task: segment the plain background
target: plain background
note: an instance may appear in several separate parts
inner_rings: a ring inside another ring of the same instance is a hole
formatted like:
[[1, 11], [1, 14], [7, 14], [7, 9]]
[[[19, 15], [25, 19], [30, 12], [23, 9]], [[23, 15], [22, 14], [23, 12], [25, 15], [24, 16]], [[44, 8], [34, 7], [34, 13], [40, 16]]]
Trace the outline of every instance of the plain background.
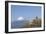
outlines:
[[[0, 0], [0, 34], [6, 34], [6, 33], [4, 33], [5, 32], [5, 0]], [[46, 31], [42, 31], [42, 32], [26, 32], [26, 33], [14, 33], [14, 34], [46, 34]], [[46, 3], [46, 0], [16, 0], [16, 1], [43, 2]], [[45, 15], [46, 15], [46, 11], [45, 11]], [[45, 18], [46, 21], [46, 18]], [[15, 0], [14, 0], [15, 1]], [[46, 7], [45, 8], [46, 8]], [[46, 17], [46, 16], [45, 16]], [[45, 24], [46, 25], [46, 24]], [[13, 34], [13, 33], [12, 34]]]

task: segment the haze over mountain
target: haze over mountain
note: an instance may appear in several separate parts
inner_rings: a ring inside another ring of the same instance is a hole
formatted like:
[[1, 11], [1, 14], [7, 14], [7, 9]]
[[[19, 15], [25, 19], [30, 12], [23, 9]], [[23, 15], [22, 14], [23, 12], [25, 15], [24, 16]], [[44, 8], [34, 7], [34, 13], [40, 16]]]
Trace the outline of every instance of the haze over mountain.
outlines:
[[29, 20], [24, 19], [26, 18], [20, 17], [18, 18], [17, 19], [17, 20], [12, 22], [11, 25], [12, 28], [20, 28], [24, 26], [28, 21], [29, 23]]

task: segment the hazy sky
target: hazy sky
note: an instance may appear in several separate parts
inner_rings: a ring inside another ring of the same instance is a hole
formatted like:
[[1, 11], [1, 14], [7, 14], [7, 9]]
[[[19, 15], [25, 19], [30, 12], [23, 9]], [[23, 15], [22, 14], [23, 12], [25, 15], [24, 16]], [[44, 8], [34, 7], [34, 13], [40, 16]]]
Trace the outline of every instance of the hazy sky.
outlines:
[[16, 20], [16, 17], [28, 17], [32, 18], [36, 16], [39, 16], [40, 18], [41, 14], [41, 6], [21, 6], [15, 5], [11, 5], [11, 14], [12, 12], [11, 16], [12, 14], [11, 18], [12, 16], [12, 21]]

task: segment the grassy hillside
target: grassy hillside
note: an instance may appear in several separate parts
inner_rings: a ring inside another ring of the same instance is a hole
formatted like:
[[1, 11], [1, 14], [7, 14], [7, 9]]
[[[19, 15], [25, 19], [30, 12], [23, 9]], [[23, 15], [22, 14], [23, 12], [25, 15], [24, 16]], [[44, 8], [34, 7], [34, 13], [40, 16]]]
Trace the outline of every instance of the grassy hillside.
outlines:
[[[23, 26], [26, 28], [30, 28], [41, 27], [41, 19], [39, 18], [35, 18], [37, 19], [33, 19], [32, 22], [28, 22]], [[30, 25], [30, 23], [31, 23], [31, 24]]]

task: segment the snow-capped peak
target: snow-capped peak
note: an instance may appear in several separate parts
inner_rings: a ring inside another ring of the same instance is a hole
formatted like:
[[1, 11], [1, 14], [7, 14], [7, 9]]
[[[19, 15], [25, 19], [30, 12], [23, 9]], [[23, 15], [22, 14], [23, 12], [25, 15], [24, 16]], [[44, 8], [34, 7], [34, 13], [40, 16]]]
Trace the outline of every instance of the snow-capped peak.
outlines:
[[18, 17], [17, 20], [24, 20], [24, 18], [22, 17]]

